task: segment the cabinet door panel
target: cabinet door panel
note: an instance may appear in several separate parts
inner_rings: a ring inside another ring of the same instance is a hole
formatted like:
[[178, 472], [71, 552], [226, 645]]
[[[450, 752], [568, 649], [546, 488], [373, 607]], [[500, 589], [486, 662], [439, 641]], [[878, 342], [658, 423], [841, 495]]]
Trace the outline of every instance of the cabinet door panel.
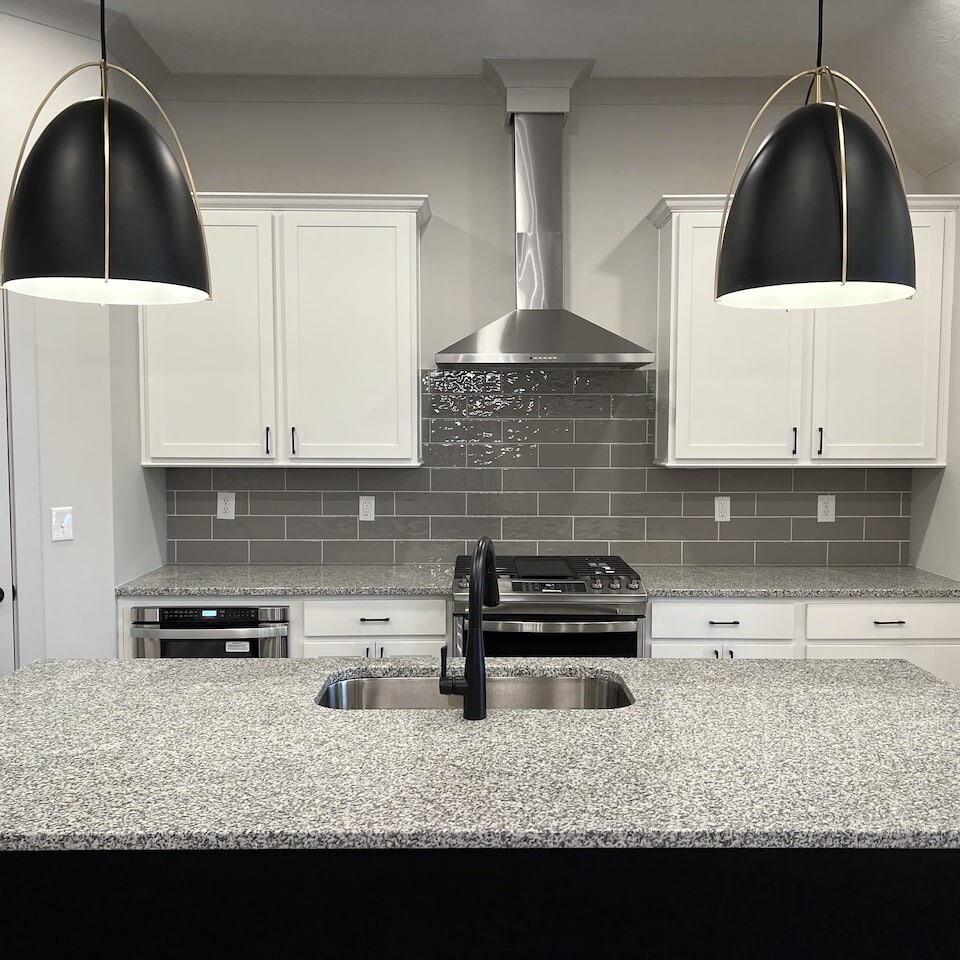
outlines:
[[372, 657], [374, 653], [373, 641], [342, 639], [325, 639], [323, 640], [304, 640], [303, 649], [305, 658], [326, 657]]
[[321, 212], [283, 214], [286, 340], [287, 453], [296, 460], [414, 462], [418, 454], [418, 381], [416, 220], [414, 214]]
[[375, 641], [375, 655], [379, 658], [406, 657], [426, 657], [439, 658], [441, 649], [445, 644], [445, 640], [399, 640]]
[[835, 459], [893, 459], [919, 461], [936, 459], [940, 386], [940, 352], [945, 217], [941, 213], [913, 213], [917, 271], [917, 291], [914, 299], [882, 304], [817, 311], [815, 318], [812, 412], [812, 456], [815, 461]]
[[272, 441], [269, 456], [266, 451], [266, 428], [276, 429], [275, 358], [272, 215], [261, 212], [207, 211], [203, 215], [209, 252], [214, 298], [197, 304], [147, 307], [142, 310], [141, 347], [145, 460], [184, 459], [273, 460], [277, 450]]
[[709, 659], [720, 660], [723, 647], [722, 643], [712, 643], [708, 641], [692, 642], [672, 642], [652, 641], [650, 645], [650, 658], [703, 659]]
[[806, 655], [808, 659], [905, 659], [943, 679], [960, 687], [960, 643], [840, 643], [817, 641], [806, 643]]
[[793, 429], [800, 426], [802, 385], [803, 311], [737, 309], [714, 302], [714, 274], [720, 212], [685, 216], [679, 224], [677, 282], [675, 293], [677, 306], [675, 402], [675, 459], [780, 459], [791, 462], [797, 457]]
[[722, 656], [727, 660], [742, 659], [791, 659], [795, 657], [795, 648], [792, 643], [780, 642], [739, 642], [725, 644]]

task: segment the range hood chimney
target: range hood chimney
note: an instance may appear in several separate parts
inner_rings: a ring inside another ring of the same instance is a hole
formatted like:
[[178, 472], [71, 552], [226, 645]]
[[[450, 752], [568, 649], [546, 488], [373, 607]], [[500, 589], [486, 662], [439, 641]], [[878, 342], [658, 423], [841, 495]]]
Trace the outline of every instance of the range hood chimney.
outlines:
[[562, 129], [572, 83], [591, 68], [593, 61], [486, 61], [486, 66], [500, 78], [506, 91], [508, 121], [513, 117], [516, 239], [515, 243], [517, 308], [436, 354], [437, 367], [504, 365], [637, 367], [652, 363], [655, 354], [563, 308]]

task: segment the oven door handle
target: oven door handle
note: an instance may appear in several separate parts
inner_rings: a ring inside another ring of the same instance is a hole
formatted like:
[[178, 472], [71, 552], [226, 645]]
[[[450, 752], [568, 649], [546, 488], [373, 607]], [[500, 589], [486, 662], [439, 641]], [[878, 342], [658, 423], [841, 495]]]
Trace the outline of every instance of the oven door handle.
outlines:
[[548, 621], [526, 620], [501, 620], [483, 618], [483, 632], [526, 633], [563, 634], [638, 632], [639, 626], [636, 619], [611, 621]]
[[248, 640], [279, 637], [286, 637], [288, 633], [288, 624], [277, 624], [269, 626], [225, 628], [171, 628], [131, 626], [130, 636], [134, 639], [167, 640], [181, 639], [186, 640]]

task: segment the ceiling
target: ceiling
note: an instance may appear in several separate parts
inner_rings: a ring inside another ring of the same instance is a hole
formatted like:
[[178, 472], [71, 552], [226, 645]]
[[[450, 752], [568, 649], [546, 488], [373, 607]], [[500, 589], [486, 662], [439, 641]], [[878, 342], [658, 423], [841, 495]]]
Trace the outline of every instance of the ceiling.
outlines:
[[[594, 77], [783, 77], [815, 63], [817, 0], [158, 0], [108, 0], [110, 12], [126, 16], [172, 74], [480, 77], [484, 58], [595, 58]], [[825, 0], [824, 61], [857, 79], [880, 107], [910, 165], [924, 176], [960, 157], [960, 100], [955, 93], [960, 72], [960, 0]], [[91, 0], [0, 0], [0, 8], [34, 20], [68, 15], [73, 29], [89, 20], [96, 29], [96, 3]]]

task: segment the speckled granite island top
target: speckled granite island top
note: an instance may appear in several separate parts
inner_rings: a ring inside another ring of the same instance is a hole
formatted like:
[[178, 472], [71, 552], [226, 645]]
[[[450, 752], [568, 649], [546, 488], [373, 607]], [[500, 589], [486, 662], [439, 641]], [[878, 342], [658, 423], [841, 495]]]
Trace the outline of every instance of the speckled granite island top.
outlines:
[[122, 597], [155, 596], [284, 596], [409, 595], [442, 596], [450, 593], [453, 567], [448, 564], [385, 564], [303, 565], [257, 564], [243, 565], [169, 564], [117, 587], [116, 594]]
[[903, 661], [490, 661], [490, 673], [613, 673], [622, 678], [636, 699], [629, 708], [590, 711], [491, 711], [485, 722], [467, 722], [455, 710], [335, 711], [314, 703], [327, 677], [430, 673], [432, 666], [410, 660], [363, 666], [343, 660], [52, 661], [35, 664], [0, 682], [0, 849], [376, 848], [381, 847], [960, 846], [960, 691]]
[[960, 582], [911, 567], [879, 566], [841, 566], [837, 567], [645, 565], [637, 567], [650, 597], [761, 598], [937, 598], [960, 598]]

